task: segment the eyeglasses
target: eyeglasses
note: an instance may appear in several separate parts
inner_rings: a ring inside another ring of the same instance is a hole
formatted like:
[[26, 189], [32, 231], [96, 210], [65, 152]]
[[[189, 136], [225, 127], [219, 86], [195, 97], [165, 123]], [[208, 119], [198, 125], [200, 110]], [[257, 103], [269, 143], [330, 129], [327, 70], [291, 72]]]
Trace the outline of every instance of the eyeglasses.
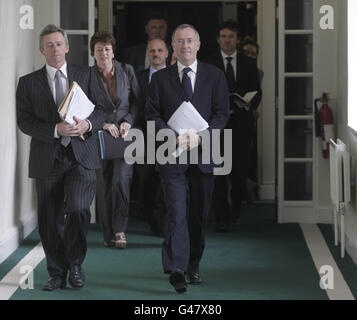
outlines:
[[186, 39], [181, 39], [173, 40], [180, 45], [183, 45], [185, 43], [189, 45], [192, 45], [195, 41], [196, 43], [196, 40], [191, 38], [187, 38], [189, 39], [184, 40]]

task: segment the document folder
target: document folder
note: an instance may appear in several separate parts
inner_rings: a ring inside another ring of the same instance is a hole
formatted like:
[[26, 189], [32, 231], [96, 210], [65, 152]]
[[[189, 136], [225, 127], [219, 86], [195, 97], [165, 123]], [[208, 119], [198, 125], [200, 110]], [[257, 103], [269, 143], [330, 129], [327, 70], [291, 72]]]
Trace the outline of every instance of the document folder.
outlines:
[[[123, 137], [115, 138], [107, 131], [105, 130], [99, 130], [98, 133], [99, 148], [100, 154], [101, 159], [105, 160], [116, 159], [123, 159], [125, 155], [125, 151], [127, 147], [131, 145], [135, 140], [131, 141], [127, 141], [122, 138]], [[135, 150], [133, 157], [144, 157], [144, 141], [141, 141], [140, 145], [143, 147], [138, 149], [140, 150]]]
[[[58, 112], [62, 120], [68, 123], [73, 124], [74, 122], [73, 117], [75, 116], [80, 119], [85, 119], [93, 112], [95, 107], [93, 103], [91, 102], [78, 84], [78, 83], [74, 81], [71, 86], [64, 99], [58, 109]], [[82, 140], [84, 140], [84, 136], [81, 136]]]

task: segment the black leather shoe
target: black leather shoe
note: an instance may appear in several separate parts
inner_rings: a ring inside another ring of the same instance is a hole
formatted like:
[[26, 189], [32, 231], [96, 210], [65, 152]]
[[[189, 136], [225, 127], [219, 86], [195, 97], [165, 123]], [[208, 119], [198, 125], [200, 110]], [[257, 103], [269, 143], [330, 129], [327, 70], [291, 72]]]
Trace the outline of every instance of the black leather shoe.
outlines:
[[79, 265], [74, 265], [70, 267], [69, 282], [72, 287], [78, 289], [83, 287], [85, 282], [85, 278], [83, 273], [81, 270], [81, 266]]
[[178, 269], [177, 271], [171, 272], [169, 279], [171, 285], [173, 285], [177, 293], [182, 293], [186, 292], [187, 288], [186, 280], [185, 275], [183, 271]]
[[55, 276], [55, 277], [50, 278], [47, 283], [43, 286], [43, 290], [48, 291], [52, 291], [58, 289], [64, 289], [66, 286], [66, 277]]
[[196, 273], [188, 273], [186, 276], [186, 280], [188, 284], [190, 284], [197, 285], [202, 283], [202, 280], [200, 276], [199, 272], [194, 272]]

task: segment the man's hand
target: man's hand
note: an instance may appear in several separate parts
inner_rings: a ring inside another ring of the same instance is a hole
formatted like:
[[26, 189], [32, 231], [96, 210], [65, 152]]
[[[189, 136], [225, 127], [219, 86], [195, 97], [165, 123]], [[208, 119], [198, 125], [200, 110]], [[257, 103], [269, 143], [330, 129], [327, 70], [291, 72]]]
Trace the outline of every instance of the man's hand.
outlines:
[[71, 124], [70, 124], [66, 122], [62, 122], [57, 124], [57, 132], [59, 136], [69, 136], [71, 137], [83, 135], [84, 133], [88, 131], [89, 127], [90, 127], [88, 121], [79, 119], [76, 117], [74, 117], [75, 123]]
[[120, 134], [124, 139], [128, 133], [130, 128], [131, 128], [131, 125], [129, 123], [124, 121], [124, 122], [121, 123], [119, 129]]
[[79, 135], [83, 135], [89, 130], [90, 126], [88, 121], [80, 119], [75, 116], [74, 115], [73, 120], [74, 120], [79, 131]]
[[117, 139], [120, 135], [118, 127], [114, 124], [112, 123], [108, 123], [103, 126], [103, 129], [108, 131], [113, 137]]
[[234, 103], [239, 109], [244, 109], [248, 110], [250, 108], [250, 104], [247, 104], [237, 99], [236, 100], [235, 98]]
[[176, 142], [176, 143], [181, 149], [185, 150], [189, 150], [193, 149], [197, 147], [201, 144], [201, 137], [194, 131], [188, 131], [188, 132], [178, 136]]

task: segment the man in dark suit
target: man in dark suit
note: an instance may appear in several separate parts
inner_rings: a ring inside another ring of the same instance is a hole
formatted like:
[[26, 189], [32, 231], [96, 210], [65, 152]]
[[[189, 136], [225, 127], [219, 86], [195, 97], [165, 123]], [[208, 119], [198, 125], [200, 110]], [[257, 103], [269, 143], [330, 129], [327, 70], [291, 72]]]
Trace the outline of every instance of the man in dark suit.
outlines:
[[231, 217], [227, 198], [227, 178], [219, 175], [216, 179], [214, 208], [215, 206], [217, 225], [217, 231], [227, 231], [229, 225], [232, 219], [237, 219], [240, 213], [240, 209], [241, 201], [246, 199], [246, 183], [249, 166], [251, 159], [249, 158], [251, 145], [253, 140], [256, 120], [254, 113], [260, 102], [262, 93], [260, 85], [258, 69], [254, 60], [237, 51], [237, 46], [239, 42], [238, 35], [238, 28], [236, 23], [232, 21], [227, 21], [218, 28], [217, 41], [220, 49], [204, 61], [216, 66], [225, 72], [227, 83], [230, 93], [237, 93], [242, 96], [251, 91], [258, 91], [258, 93], [249, 105], [244, 105], [231, 97], [231, 115], [226, 128], [232, 129], [233, 137], [233, 156], [232, 171], [229, 178], [232, 186], [231, 194], [232, 202], [232, 211], [233, 217]]
[[[199, 265], [203, 254], [205, 243], [205, 231], [214, 182], [213, 169], [214, 163], [179, 164], [176, 160], [176, 164], [159, 164], [159, 170], [166, 201], [168, 225], [168, 234], [163, 244], [162, 254], [164, 273], [170, 273], [169, 280], [177, 292], [186, 292], [186, 283], [199, 285], [202, 281], [199, 272]], [[146, 104], [146, 120], [154, 120], [157, 131], [161, 129], [170, 129], [167, 122], [183, 101], [190, 101], [201, 116], [208, 122], [209, 132], [213, 129], [223, 129], [227, 121], [229, 108], [228, 92], [223, 72], [214, 66], [197, 61], [197, 53], [200, 47], [199, 35], [193, 26], [185, 24], [177, 27], [172, 36], [172, 46], [178, 60], [177, 64], [168, 67], [155, 73], [152, 77]], [[192, 134], [182, 134], [177, 137], [177, 144], [189, 154], [194, 148], [198, 148], [199, 158], [206, 145], [201, 145], [202, 139], [198, 133]]]
[[[72, 287], [77, 288], [83, 287], [85, 281], [81, 266], [85, 258], [87, 248], [86, 236], [90, 215], [89, 207], [94, 198], [95, 186], [95, 169], [99, 167], [99, 162], [96, 138], [93, 134], [102, 127], [104, 119], [104, 113], [97, 108], [87, 119], [79, 119], [74, 116], [75, 124], [70, 124], [61, 120], [57, 110], [72, 82], [76, 81], [87, 95], [89, 87], [89, 69], [66, 63], [65, 55], [69, 51], [68, 40], [65, 31], [53, 25], [48, 25], [42, 31], [40, 37], [40, 50], [46, 61], [46, 65], [41, 69], [20, 78], [16, 95], [17, 120], [19, 128], [26, 134], [32, 137], [29, 164], [29, 177], [35, 179], [38, 205], [38, 223], [40, 236], [47, 260], [47, 269], [51, 278], [43, 288], [50, 291], [65, 287], [67, 282], [67, 273], [69, 269], [69, 281]], [[84, 142], [79, 136], [84, 135]]]
[[[145, 42], [125, 49], [124, 62], [130, 64], [134, 66], [135, 71], [139, 71], [147, 69], [150, 65], [149, 59], [146, 54], [147, 42]], [[161, 14], [157, 13], [153, 13], [149, 17], [145, 26], [145, 32], [147, 36], [148, 41], [155, 38], [159, 38], [165, 41], [167, 32], [167, 24], [164, 18]]]
[[[162, 190], [160, 184], [159, 178], [155, 169], [155, 164], [144, 163], [146, 164], [135, 164], [135, 173], [140, 189], [139, 193], [144, 211], [149, 223], [152, 234], [157, 235], [166, 235], [165, 212]], [[150, 68], [137, 72], [137, 77], [143, 99], [141, 104], [141, 108], [138, 113], [138, 125], [143, 131], [144, 135], [146, 135], [147, 128], [144, 116], [144, 109], [149, 86], [153, 74], [159, 70], [166, 67], [166, 61], [168, 57], [168, 50], [166, 42], [159, 38], [155, 38], [148, 41], [147, 48], [147, 56], [150, 62]]]

